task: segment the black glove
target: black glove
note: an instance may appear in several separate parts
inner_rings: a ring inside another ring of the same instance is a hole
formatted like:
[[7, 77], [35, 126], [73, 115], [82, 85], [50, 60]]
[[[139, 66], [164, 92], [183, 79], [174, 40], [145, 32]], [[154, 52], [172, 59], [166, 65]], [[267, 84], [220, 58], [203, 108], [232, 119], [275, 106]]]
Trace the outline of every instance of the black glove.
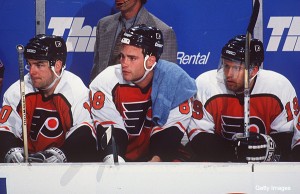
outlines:
[[9, 163], [22, 163], [26, 160], [23, 159], [25, 158], [24, 155], [24, 149], [19, 147], [15, 147], [17, 148], [13, 148], [9, 150], [5, 156], [4, 161], [4, 162]]
[[67, 162], [67, 160], [65, 154], [59, 149], [55, 147], [50, 147], [52, 148], [46, 149], [46, 150], [42, 152], [38, 152], [34, 154], [30, 154], [28, 158], [28, 161], [31, 163], [60, 163]]
[[237, 158], [238, 162], [261, 162], [265, 161], [270, 162], [275, 161], [279, 161], [280, 155], [279, 155], [275, 153], [276, 149], [276, 145], [274, 140], [269, 136], [268, 135], [250, 132], [249, 137], [245, 137], [236, 135], [234, 139], [235, 141], [235, 151]]

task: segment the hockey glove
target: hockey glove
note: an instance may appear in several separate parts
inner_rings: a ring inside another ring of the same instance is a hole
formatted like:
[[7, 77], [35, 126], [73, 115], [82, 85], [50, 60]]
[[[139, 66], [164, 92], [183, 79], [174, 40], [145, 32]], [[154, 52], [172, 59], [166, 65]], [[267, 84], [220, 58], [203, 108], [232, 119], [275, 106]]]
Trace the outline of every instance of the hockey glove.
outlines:
[[59, 149], [55, 147], [51, 147], [51, 148], [44, 150], [46, 151], [36, 153], [34, 154], [30, 154], [28, 160], [32, 163], [60, 163], [67, 162], [67, 160], [65, 154]]
[[23, 163], [24, 161], [24, 149], [19, 147], [15, 147], [17, 148], [13, 148], [9, 150], [5, 156], [4, 161], [7, 163]]
[[276, 146], [275, 142], [270, 136], [263, 134], [256, 133], [250, 132], [249, 137], [241, 137], [237, 136], [233, 139], [235, 139], [235, 151], [237, 158], [238, 162], [259, 162], [268, 161], [266, 162], [279, 161], [280, 156], [275, 154]]

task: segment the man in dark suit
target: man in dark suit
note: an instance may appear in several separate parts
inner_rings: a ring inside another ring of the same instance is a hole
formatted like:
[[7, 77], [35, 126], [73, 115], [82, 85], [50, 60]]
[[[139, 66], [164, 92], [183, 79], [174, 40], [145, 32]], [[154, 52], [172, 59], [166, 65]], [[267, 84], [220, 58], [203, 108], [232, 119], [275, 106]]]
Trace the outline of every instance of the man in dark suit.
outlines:
[[115, 0], [116, 8], [121, 11], [113, 15], [107, 16], [99, 20], [97, 27], [96, 41], [94, 49], [94, 60], [92, 69], [91, 74], [91, 81], [102, 71], [108, 66], [120, 63], [119, 62], [118, 57], [120, 49], [119, 50], [120, 39], [118, 39], [123, 32], [133, 26], [140, 24], [145, 24], [148, 26], [156, 27], [162, 31], [165, 43], [164, 46], [164, 51], [161, 58], [167, 60], [171, 62], [177, 63], [177, 42], [175, 33], [171, 27], [170, 27], [152, 14], [148, 12], [144, 5], [147, 0]]

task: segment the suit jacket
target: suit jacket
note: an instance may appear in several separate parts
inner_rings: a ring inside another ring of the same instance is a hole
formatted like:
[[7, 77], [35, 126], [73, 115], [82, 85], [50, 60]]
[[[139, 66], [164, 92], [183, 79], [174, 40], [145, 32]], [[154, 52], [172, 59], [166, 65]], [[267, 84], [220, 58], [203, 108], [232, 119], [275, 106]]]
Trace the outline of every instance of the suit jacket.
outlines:
[[[96, 40], [94, 50], [94, 60], [92, 69], [91, 74], [91, 81], [102, 71], [107, 67], [110, 59], [110, 56], [114, 46], [114, 40], [118, 26], [121, 13], [119, 12], [115, 14], [107, 16], [99, 20], [98, 25], [97, 23]], [[172, 62], [177, 63], [177, 42], [175, 33], [173, 29], [159, 19], [149, 12], [147, 11], [145, 7], [142, 7], [140, 11], [140, 16], [137, 20], [135, 25], [140, 24], [147, 24], [145, 25], [158, 28], [162, 31], [164, 40], [164, 47], [163, 52], [160, 58]]]

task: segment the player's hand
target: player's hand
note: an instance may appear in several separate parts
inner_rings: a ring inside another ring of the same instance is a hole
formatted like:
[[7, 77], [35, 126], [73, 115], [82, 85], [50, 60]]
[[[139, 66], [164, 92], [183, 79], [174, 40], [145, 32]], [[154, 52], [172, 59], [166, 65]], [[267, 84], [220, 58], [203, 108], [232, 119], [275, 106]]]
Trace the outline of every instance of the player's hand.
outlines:
[[147, 161], [150, 162], [162, 162], [161, 158], [158, 156], [156, 155], [152, 157], [151, 160]]
[[269, 162], [273, 161], [277, 161], [279, 160], [279, 156], [275, 154], [276, 146], [275, 142], [270, 136], [263, 134], [256, 133], [250, 132], [249, 137], [238, 136], [235, 136], [235, 151], [237, 158], [238, 162], [261, 162], [265, 161]]
[[13, 148], [8, 151], [4, 159], [5, 162], [8, 163], [23, 163], [25, 161], [24, 156], [24, 149], [20, 147], [15, 147], [17, 148]]
[[[114, 164], [114, 161], [113, 154], [111, 154], [107, 155], [105, 158], [104, 156], [103, 162], [106, 164]], [[118, 156], [118, 163], [125, 163], [125, 160], [120, 156]]]
[[44, 150], [46, 151], [36, 153], [34, 154], [30, 154], [28, 158], [28, 161], [31, 163], [60, 163], [67, 162], [66, 156], [65, 155], [62, 150], [59, 149], [55, 147], [51, 147], [51, 148]]

